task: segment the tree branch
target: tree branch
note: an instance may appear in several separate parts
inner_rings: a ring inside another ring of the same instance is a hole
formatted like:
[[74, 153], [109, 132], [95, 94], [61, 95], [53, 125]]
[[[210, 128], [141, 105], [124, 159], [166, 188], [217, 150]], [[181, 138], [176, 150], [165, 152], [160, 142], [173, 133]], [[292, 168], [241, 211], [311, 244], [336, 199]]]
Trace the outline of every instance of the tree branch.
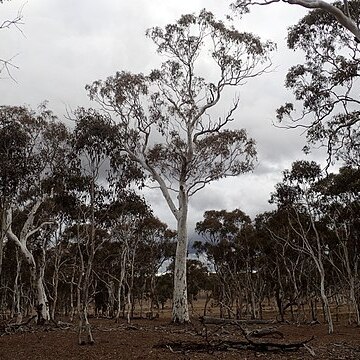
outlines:
[[[312, 9], [320, 9], [325, 11], [334, 16], [339, 23], [352, 33], [360, 43], [360, 30], [355, 21], [351, 19], [349, 12], [348, 1], [344, 0], [344, 12], [337, 7], [325, 1], [321, 0], [281, 0], [283, 2], [293, 5], [298, 5], [305, 8]], [[268, 5], [274, 3], [280, 2], [280, 0], [267, 0], [261, 1], [263, 2], [248, 0], [238, 0], [233, 6], [236, 10], [243, 11], [250, 5]]]

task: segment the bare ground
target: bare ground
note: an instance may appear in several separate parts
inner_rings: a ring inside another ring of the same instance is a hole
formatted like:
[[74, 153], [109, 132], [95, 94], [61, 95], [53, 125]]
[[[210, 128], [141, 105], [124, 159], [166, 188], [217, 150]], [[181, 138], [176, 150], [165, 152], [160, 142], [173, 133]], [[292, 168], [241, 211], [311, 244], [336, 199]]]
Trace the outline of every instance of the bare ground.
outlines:
[[[257, 351], [236, 348], [231, 341], [240, 342], [246, 340], [238, 329], [231, 326], [207, 326], [207, 330], [196, 318], [187, 326], [178, 326], [170, 323], [168, 318], [160, 318], [155, 320], [135, 319], [129, 327], [124, 321], [119, 323], [106, 319], [91, 319], [95, 341], [94, 345], [78, 346], [77, 329], [76, 324], [62, 329], [50, 325], [40, 327], [33, 325], [20, 328], [10, 334], [0, 332], [0, 360], [65, 359], [159, 359], [163, 360], [174, 359], [245, 359], [249, 360], [261, 358], [268, 359], [360, 359], [360, 328], [353, 325], [347, 325], [345, 321], [335, 324], [335, 334], [327, 335], [327, 326], [322, 324], [313, 325], [275, 324], [271, 325], [284, 335], [284, 340], [277, 337], [259, 339], [255, 341], [282, 343], [299, 342], [315, 337], [308, 343], [309, 349], [302, 347], [295, 351]], [[206, 329], [209, 337], [205, 337]], [[250, 328], [258, 327], [254, 325]]]

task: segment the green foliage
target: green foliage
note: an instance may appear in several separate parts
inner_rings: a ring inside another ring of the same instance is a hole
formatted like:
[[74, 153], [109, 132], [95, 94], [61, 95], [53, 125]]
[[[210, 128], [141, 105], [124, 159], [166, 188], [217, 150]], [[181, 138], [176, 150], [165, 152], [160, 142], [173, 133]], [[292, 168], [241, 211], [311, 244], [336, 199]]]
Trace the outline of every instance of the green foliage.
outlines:
[[[308, 144], [320, 144], [327, 147], [329, 157], [328, 161], [340, 159], [356, 166], [359, 164], [359, 112], [358, 105], [359, 101], [357, 89], [359, 82], [360, 52], [357, 39], [353, 38], [331, 14], [323, 10], [313, 10], [296, 24], [290, 28], [288, 36], [288, 45], [291, 49], [304, 51], [305, 57], [305, 62], [291, 67], [287, 75], [285, 85], [293, 91], [296, 100], [302, 103], [302, 114], [296, 118], [292, 115], [295, 105], [289, 103], [278, 109], [277, 116], [280, 121], [286, 118], [293, 120], [289, 127], [303, 126], [307, 131]], [[351, 18], [359, 24], [360, 14], [359, 1], [350, 1], [349, 3]], [[343, 1], [334, 4], [343, 10]]]
[[[152, 39], [161, 55], [168, 57], [161, 65], [160, 69], [152, 70], [148, 76], [141, 74], [132, 74], [124, 71], [119, 72], [103, 81], [96, 81], [87, 87], [90, 98], [99, 102], [106, 110], [111, 112], [118, 123], [117, 127], [122, 140], [121, 147], [128, 154], [129, 158], [142, 166], [155, 179], [164, 174], [163, 180], [172, 179], [177, 182], [187, 180], [189, 196], [209, 182], [227, 176], [234, 176], [251, 170], [256, 154], [254, 141], [248, 138], [245, 130], [226, 130], [226, 125], [233, 120], [232, 115], [238, 104], [237, 100], [226, 118], [213, 121], [207, 111], [217, 104], [225, 87], [238, 85], [246, 79], [260, 74], [268, 67], [269, 53], [275, 48], [271, 42], [261, 42], [259, 38], [249, 33], [242, 33], [220, 21], [216, 20], [213, 14], [204, 10], [197, 16], [192, 14], [184, 15], [175, 23], [162, 28], [156, 27], [147, 30], [147, 36]], [[210, 47], [211, 57], [217, 66], [216, 81], [204, 79], [198, 72], [198, 60], [207, 56]], [[161, 142], [157, 142], [160, 134], [162, 138]]]

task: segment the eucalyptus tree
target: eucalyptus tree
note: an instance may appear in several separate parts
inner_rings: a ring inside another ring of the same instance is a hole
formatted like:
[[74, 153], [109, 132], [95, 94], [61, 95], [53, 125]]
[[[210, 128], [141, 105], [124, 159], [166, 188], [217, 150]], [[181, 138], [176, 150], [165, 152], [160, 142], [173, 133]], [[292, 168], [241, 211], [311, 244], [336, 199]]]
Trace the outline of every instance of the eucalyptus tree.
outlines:
[[[5, 239], [12, 241], [16, 244], [29, 267], [32, 283], [36, 296], [36, 304], [39, 315], [38, 322], [41, 317], [45, 320], [49, 320], [49, 313], [47, 297], [44, 285], [45, 250], [49, 243], [49, 237], [44, 232], [49, 225], [54, 224], [50, 216], [43, 210], [53, 193], [53, 188], [45, 182], [52, 176], [54, 169], [62, 165], [62, 156], [67, 143], [67, 132], [64, 126], [56, 122], [51, 112], [42, 105], [37, 112], [21, 107], [1, 107], [1, 115], [2, 125], [1, 134], [2, 138], [1, 147], [2, 156], [1, 161], [1, 176], [2, 210], [5, 214], [2, 225], [5, 230]], [[36, 246], [41, 250], [41, 256], [35, 257]], [[20, 220], [14, 217], [14, 214], [21, 215]]]
[[[354, 39], [349, 32], [344, 32], [342, 27], [330, 14], [322, 10], [316, 10], [309, 13], [294, 26], [290, 28], [288, 36], [288, 45], [290, 49], [301, 50], [305, 53], [305, 62], [291, 67], [287, 75], [285, 86], [294, 92], [296, 103], [288, 103], [278, 109], [278, 120], [292, 120], [286, 122], [284, 126], [295, 127], [301, 127], [306, 130], [309, 144], [320, 144], [327, 148], [329, 164], [332, 159], [339, 159], [355, 166], [359, 166], [360, 160], [359, 129], [360, 131], [359, 110], [360, 99], [358, 93], [360, 60], [359, 39]], [[358, 23], [360, 19], [360, 2], [351, 0], [348, 4], [351, 11], [351, 17]], [[304, 149], [309, 151], [309, 145]], [[300, 102], [302, 109], [298, 108]]]
[[[257, 215], [255, 222], [255, 235], [262, 245], [264, 266], [260, 274], [263, 278], [266, 287], [265, 291], [268, 298], [274, 298], [278, 309], [278, 313], [280, 321], [285, 321], [286, 310], [290, 308], [292, 319], [295, 322], [295, 315], [294, 308], [297, 307], [297, 318], [299, 319], [301, 315], [304, 321], [307, 317], [304, 305], [311, 298], [313, 290], [310, 279], [316, 277], [316, 273], [309, 257], [303, 252], [291, 245], [292, 235], [296, 239], [298, 238], [294, 235], [289, 224], [289, 217], [288, 208], [281, 207], [276, 210]], [[313, 316], [312, 320], [316, 321], [318, 319]]]
[[[75, 222], [75, 234], [78, 250], [79, 268], [77, 284], [77, 307], [79, 318], [79, 344], [88, 343], [92, 344], [94, 340], [88, 318], [88, 309], [90, 298], [90, 291], [92, 283], [94, 258], [98, 250], [106, 239], [106, 232], [102, 231], [101, 226], [101, 220], [97, 216], [107, 196], [106, 181], [100, 181], [106, 179], [106, 170], [109, 165], [109, 157], [112, 141], [112, 130], [111, 121], [94, 110], [90, 109], [78, 108], [75, 113], [76, 119], [76, 125], [72, 135], [73, 157], [73, 161], [78, 173], [81, 186], [77, 194], [79, 205]], [[83, 338], [83, 332], [86, 332], [86, 342]]]
[[334, 330], [327, 289], [328, 279], [328, 272], [326, 266], [328, 262], [328, 239], [329, 235], [325, 225], [322, 220], [321, 199], [315, 190], [315, 186], [322, 177], [320, 166], [314, 162], [298, 161], [293, 163], [291, 171], [284, 171], [284, 178], [282, 183], [277, 184], [271, 200], [277, 204], [279, 209], [284, 210], [287, 215], [287, 231], [281, 233], [277, 230], [271, 231], [271, 235], [275, 238], [286, 243], [295, 250], [300, 252], [309, 257], [315, 266], [319, 277], [319, 289], [329, 333], [332, 333]]
[[[172, 321], [182, 323], [189, 321], [186, 278], [186, 261], [188, 241], [187, 224], [190, 197], [211, 182], [227, 176], [235, 176], [252, 170], [256, 152], [253, 140], [248, 137], [245, 130], [230, 130], [229, 126], [240, 101], [236, 98], [228, 113], [223, 117], [214, 117], [212, 110], [220, 101], [226, 88], [243, 84], [249, 79], [264, 73], [269, 66], [269, 52], [275, 48], [271, 42], [261, 42], [259, 38], [249, 33], [242, 33], [220, 21], [216, 20], [212, 13], [202, 10], [199, 15], [183, 15], [176, 23], [165, 26], [165, 28], [155, 27], [148, 30], [147, 35], [156, 44], [158, 53], [167, 59], [158, 69], [151, 71], [149, 75], [137, 74], [121, 71], [103, 81], [96, 81], [87, 87], [91, 99], [96, 100], [107, 112], [112, 114], [118, 123], [119, 141], [119, 150], [123, 151], [149, 175], [149, 179], [158, 187], [177, 222], [177, 245], [175, 267]], [[203, 67], [212, 62], [211, 75], [204, 79]]]
[[175, 248], [176, 232], [168, 228], [167, 224], [163, 223], [157, 218], [152, 215], [144, 218], [141, 224], [141, 234], [142, 240], [139, 244], [138, 257], [137, 255], [138, 273], [138, 278], [141, 283], [136, 286], [142, 286], [148, 295], [150, 301], [148, 315], [151, 318], [155, 316], [155, 305], [158, 309], [158, 305], [156, 297], [156, 279], [159, 273], [160, 269], [164, 266], [166, 261], [174, 258], [175, 252]]
[[137, 265], [142, 243], [145, 241], [145, 232], [144, 225], [147, 220], [153, 216], [149, 205], [140, 197], [132, 191], [121, 191], [117, 199], [109, 205], [109, 209], [111, 228], [110, 232], [111, 242], [115, 245], [115, 251], [110, 256], [109, 262], [113, 268], [117, 269], [117, 271], [108, 272], [112, 280], [115, 280], [117, 284], [117, 297], [116, 295], [117, 304], [116, 319], [118, 319], [123, 308], [126, 308], [126, 316], [129, 324], [133, 315], [135, 292], [135, 280], [138, 270]]
[[26, 175], [30, 173], [29, 169], [32, 160], [24, 161], [26, 158], [29, 139], [28, 135], [22, 125], [21, 119], [26, 117], [27, 113], [26, 109], [6, 107], [2, 106], [0, 109], [0, 119], [1, 123], [0, 134], [0, 155], [1, 162], [0, 171], [1, 210], [1, 228], [0, 251], [0, 275], [3, 253], [3, 245], [5, 240], [6, 230], [6, 213], [17, 193], [19, 187], [26, 183]]
[[354, 314], [355, 316], [355, 322], [359, 325], [360, 321], [359, 306], [359, 275], [358, 271], [360, 259], [358, 239], [360, 238], [359, 227], [360, 202], [359, 198], [360, 186], [360, 173], [358, 168], [342, 167], [337, 174], [329, 174], [317, 184], [317, 190], [321, 197], [321, 204], [324, 215], [324, 221], [332, 235], [329, 244], [329, 257], [332, 264], [339, 274], [340, 282], [343, 288], [346, 283], [345, 289], [348, 289], [349, 311], [349, 322], [351, 322]]
[[[196, 224], [196, 231], [203, 236], [205, 242], [198, 241], [194, 243], [194, 246], [199, 253], [205, 254], [208, 260], [215, 270], [219, 289], [219, 294], [218, 298], [220, 303], [221, 315], [226, 308], [230, 317], [233, 311], [238, 319], [242, 316], [242, 308], [245, 297], [251, 309], [252, 316], [255, 317], [255, 293], [252, 286], [252, 274], [255, 269], [254, 265], [253, 250], [251, 247], [250, 240], [252, 228], [251, 219], [244, 213], [239, 209], [229, 212], [224, 210], [220, 211], [211, 210], [204, 213], [204, 220]], [[233, 309], [235, 303], [235, 312]]]

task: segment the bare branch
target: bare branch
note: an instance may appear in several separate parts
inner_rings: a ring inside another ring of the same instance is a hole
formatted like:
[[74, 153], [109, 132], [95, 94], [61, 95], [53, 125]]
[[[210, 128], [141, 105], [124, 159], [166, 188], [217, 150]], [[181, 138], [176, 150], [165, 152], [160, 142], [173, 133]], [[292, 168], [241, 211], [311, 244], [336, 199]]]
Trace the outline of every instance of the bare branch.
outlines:
[[[20, 8], [18, 11], [17, 16], [10, 20], [4, 20], [0, 25], [0, 30], [10, 29], [8, 28], [15, 27], [24, 37], [24, 34], [21, 28], [22, 25], [24, 24], [22, 20], [23, 20], [23, 9], [26, 3], [24, 3]], [[17, 55], [16, 55], [9, 59], [6, 59], [0, 58], [0, 75], [4, 70], [12, 80], [16, 82], [15, 78], [12, 76], [11, 72], [11, 68], [18, 69], [19, 69], [19, 67], [13, 64], [12, 61]]]

